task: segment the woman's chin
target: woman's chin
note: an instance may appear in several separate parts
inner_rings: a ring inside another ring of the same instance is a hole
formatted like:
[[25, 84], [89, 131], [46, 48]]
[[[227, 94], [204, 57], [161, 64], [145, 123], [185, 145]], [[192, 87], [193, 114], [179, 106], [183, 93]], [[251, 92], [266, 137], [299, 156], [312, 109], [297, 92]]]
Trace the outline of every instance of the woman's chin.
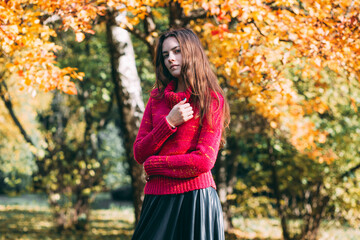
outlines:
[[171, 73], [171, 75], [175, 78], [179, 79], [180, 75], [180, 73]]

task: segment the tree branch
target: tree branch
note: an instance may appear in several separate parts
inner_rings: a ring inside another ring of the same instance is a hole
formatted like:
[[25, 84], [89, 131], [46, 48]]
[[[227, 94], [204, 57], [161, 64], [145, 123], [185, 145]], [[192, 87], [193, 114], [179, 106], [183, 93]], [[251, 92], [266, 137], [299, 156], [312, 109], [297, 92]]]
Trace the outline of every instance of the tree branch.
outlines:
[[339, 179], [341, 179], [347, 176], [348, 176], [353, 173], [360, 168], [360, 162], [359, 164], [353, 167], [347, 171], [340, 175]]
[[354, 0], [352, 0], [351, 3], [347, 9], [346, 13], [345, 14], [345, 19], [347, 17], [351, 10], [354, 4]]
[[131, 29], [127, 26], [126, 26], [123, 28], [137, 37], [137, 38], [141, 40], [145, 43], [148, 44], [148, 42], [146, 40], [147, 35], [139, 30], [140, 29], [134, 28]]
[[253, 19], [249, 22], [252, 23], [254, 25], [260, 34], [261, 35], [265, 37], [267, 36], [263, 34], [261, 30], [257, 25], [254, 19]]
[[150, 6], [146, 6], [147, 15], [146, 16], [144, 20], [144, 30], [146, 34], [146, 35], [150, 35], [152, 32], [156, 30], [156, 26], [152, 12], [152, 10]]
[[200, 9], [196, 9], [191, 11], [188, 16], [184, 16], [183, 19], [184, 25], [187, 25], [191, 20], [202, 19], [203, 19], [209, 16], [207, 16], [207, 11], [202, 8], [198, 8]]
[[1, 98], [9, 112], [9, 113], [15, 124], [18, 128], [23, 136], [26, 142], [27, 142], [33, 146], [35, 146], [35, 145], [20, 122], [15, 113], [13, 109], [13, 107], [6, 83], [3, 80], [0, 84], [0, 92]]
[[[269, 8], [270, 6], [270, 9], [275, 11], [280, 10], [286, 10], [290, 12], [295, 15], [297, 15], [291, 7], [282, 6], [272, 5], [276, 2], [274, 1], [270, 2], [265, 2], [264, 4], [268, 6]], [[301, 6], [298, 7], [301, 8]]]
[[144, 43], [145, 43], [148, 48], [149, 52], [152, 57], [154, 57], [155, 45], [155, 41], [152, 42], [152, 43], [147, 40], [147, 39], [149, 35], [148, 35], [144, 33], [138, 29], [134, 27], [131, 29], [127, 26], [125, 26], [124, 29], [132, 34], [137, 38], [143, 42]]

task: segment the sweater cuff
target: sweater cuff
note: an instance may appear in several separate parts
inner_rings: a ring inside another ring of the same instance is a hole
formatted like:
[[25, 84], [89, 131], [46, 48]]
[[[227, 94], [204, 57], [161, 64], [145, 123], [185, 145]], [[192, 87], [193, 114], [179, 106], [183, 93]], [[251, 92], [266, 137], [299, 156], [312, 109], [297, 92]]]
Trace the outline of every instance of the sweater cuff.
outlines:
[[177, 128], [172, 128], [167, 121], [165, 115], [159, 122], [155, 128], [155, 130], [153, 133], [153, 135], [157, 142], [162, 142], [175, 132], [176, 132]]
[[163, 169], [163, 164], [159, 163], [161, 162], [154, 159], [158, 156], [151, 156], [153, 157], [149, 157], [144, 163], [144, 169], [146, 173], [150, 176], [155, 175], [161, 175], [162, 173], [161, 169]]

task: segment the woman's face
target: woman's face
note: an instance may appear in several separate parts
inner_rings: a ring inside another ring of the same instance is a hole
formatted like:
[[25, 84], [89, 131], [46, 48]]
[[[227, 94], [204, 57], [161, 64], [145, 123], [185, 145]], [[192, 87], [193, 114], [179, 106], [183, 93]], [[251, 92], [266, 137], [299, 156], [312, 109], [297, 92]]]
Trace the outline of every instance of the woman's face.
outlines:
[[182, 61], [182, 57], [180, 47], [178, 41], [173, 37], [169, 37], [164, 40], [162, 47], [162, 53], [164, 61], [164, 63], [166, 67], [173, 77], [178, 78], [178, 80], [181, 74]]

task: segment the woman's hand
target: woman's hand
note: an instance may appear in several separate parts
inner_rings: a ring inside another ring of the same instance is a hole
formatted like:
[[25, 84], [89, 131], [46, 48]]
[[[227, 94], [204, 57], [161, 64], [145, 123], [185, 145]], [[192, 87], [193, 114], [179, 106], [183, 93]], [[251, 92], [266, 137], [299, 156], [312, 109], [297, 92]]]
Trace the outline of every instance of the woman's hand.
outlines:
[[181, 101], [173, 107], [169, 114], [168, 114], [166, 118], [169, 124], [174, 126], [174, 127], [178, 126], [187, 121], [193, 118], [193, 110], [189, 103], [186, 103], [186, 97], [185, 99]]

